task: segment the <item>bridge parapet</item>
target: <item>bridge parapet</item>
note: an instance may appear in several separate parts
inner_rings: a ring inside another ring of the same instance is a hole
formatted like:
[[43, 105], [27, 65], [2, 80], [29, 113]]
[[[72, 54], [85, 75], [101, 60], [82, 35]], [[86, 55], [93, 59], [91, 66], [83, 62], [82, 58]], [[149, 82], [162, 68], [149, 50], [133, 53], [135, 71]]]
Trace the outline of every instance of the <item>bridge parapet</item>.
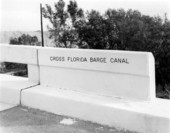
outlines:
[[1, 75], [3, 82], [2, 86], [0, 86], [0, 101], [5, 101], [15, 104], [20, 104], [26, 106], [43, 110], [61, 115], [69, 116], [110, 126], [114, 126], [142, 133], [170, 133], [170, 102], [167, 100], [162, 100], [155, 98], [155, 76], [154, 59], [152, 54], [147, 52], [139, 52], [96, 50], [70, 49], [54, 48], [45, 48], [29, 46], [18, 46], [0, 45], [0, 61], [12, 62], [28, 64], [28, 76], [29, 82], [22, 78], [12, 78], [7, 76]]
[[6, 44], [2, 45], [1, 43], [0, 48], [0, 62], [11, 62], [16, 63], [27, 64], [28, 66], [28, 78], [30, 82], [33, 82], [39, 84], [39, 75], [38, 58], [38, 50], [37, 48], [39, 47], [30, 46], [18, 45], [20, 46], [16, 45], [4, 45]]

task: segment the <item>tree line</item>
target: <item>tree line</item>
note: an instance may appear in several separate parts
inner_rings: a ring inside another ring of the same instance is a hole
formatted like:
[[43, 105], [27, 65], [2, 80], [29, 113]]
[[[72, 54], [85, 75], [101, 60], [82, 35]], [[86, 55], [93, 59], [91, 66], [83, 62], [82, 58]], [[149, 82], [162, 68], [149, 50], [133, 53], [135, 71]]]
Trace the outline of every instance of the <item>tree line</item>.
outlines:
[[12, 45], [27, 45], [36, 46], [40, 46], [41, 44], [38, 40], [37, 36], [31, 36], [27, 34], [22, 34], [22, 35], [18, 37], [14, 37], [10, 38], [10, 42], [8, 42]]

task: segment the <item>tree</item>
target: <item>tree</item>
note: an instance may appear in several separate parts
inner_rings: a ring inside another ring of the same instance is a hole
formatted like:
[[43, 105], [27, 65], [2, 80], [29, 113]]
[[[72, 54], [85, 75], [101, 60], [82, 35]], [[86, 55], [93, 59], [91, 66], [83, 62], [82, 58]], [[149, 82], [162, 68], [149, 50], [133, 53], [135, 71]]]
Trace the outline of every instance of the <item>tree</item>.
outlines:
[[78, 21], [84, 17], [84, 13], [82, 9], [81, 8], [79, 9], [76, 1], [70, 1], [69, 5], [67, 7], [67, 11], [69, 14], [71, 18], [73, 26], [75, 26], [76, 21]]
[[10, 38], [10, 44], [13, 45], [26, 45], [39, 46], [40, 44], [40, 42], [39, 42], [37, 37], [36, 36], [32, 36], [24, 34], [23, 33], [20, 37], [16, 38]]
[[[161, 90], [166, 91], [167, 91], [170, 96], [170, 90], [168, 90], [168, 86], [170, 79], [170, 21], [166, 20], [161, 26], [161, 32], [159, 35], [157, 32], [156, 37], [158, 37], [158, 39], [155, 44], [157, 44], [154, 50], [154, 53], [153, 51], [156, 61], [156, 74], [157, 84], [161, 84], [163, 89]], [[160, 28], [159, 29], [160, 31]]]
[[76, 46], [74, 45], [79, 45], [80, 40], [79, 39], [75, 26], [77, 26], [77, 23], [83, 19], [84, 15], [83, 10], [78, 8], [77, 3], [74, 1], [70, 1], [69, 5], [67, 6], [67, 10], [63, 9], [65, 8], [65, 3], [63, 0], [59, 0], [58, 2], [54, 4], [55, 10], [53, 11], [51, 7], [51, 6], [46, 4], [46, 8], [43, 8], [43, 16], [49, 20], [52, 25], [52, 28], [48, 26], [48, 29], [50, 33], [50, 38], [53, 38], [55, 43], [57, 47], [63, 47], [70, 48]]

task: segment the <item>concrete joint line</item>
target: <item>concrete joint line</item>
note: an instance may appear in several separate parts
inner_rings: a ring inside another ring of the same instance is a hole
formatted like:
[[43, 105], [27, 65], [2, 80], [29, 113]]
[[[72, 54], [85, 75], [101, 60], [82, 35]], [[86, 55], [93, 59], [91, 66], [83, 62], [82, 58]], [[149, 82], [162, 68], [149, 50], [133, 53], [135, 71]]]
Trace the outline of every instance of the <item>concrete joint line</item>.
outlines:
[[29, 87], [21, 89], [20, 92], [20, 102], [19, 102], [21, 106], [22, 102], [21, 100], [22, 98], [22, 91], [25, 90], [29, 89], [33, 87], [35, 87], [41, 84], [36, 84], [38, 85], [33, 85]]
[[38, 69], [39, 81], [38, 85], [40, 85], [40, 70], [39, 57], [39, 50], [37, 48], [37, 63]]

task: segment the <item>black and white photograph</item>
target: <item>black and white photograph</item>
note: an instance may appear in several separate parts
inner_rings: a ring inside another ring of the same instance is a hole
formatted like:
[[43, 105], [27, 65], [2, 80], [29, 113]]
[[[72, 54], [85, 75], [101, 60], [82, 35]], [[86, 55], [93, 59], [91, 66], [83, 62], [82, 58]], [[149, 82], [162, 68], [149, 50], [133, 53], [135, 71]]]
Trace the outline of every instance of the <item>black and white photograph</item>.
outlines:
[[1, 0], [0, 3], [0, 133], [170, 133], [170, 0]]

